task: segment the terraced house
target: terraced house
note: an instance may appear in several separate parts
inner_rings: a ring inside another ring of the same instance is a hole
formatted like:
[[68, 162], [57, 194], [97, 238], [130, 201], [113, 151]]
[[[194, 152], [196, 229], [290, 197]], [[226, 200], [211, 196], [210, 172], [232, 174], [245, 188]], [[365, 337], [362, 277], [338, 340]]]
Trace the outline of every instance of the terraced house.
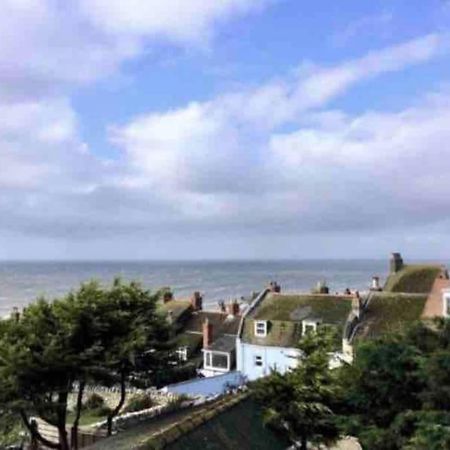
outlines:
[[[295, 295], [285, 295], [268, 289], [257, 298], [243, 317], [236, 344], [237, 350], [237, 368], [247, 379], [252, 380], [268, 375], [272, 369], [282, 373], [292, 368], [298, 363], [299, 352], [297, 348], [297, 343], [304, 334], [315, 330], [319, 327], [326, 325], [337, 327], [339, 336], [346, 332], [347, 323], [353, 323], [353, 318], [359, 315], [360, 299], [357, 295], [305, 294]], [[335, 354], [331, 355], [331, 361], [337, 364], [346, 357], [342, 351], [342, 338], [336, 340]]]
[[359, 339], [368, 339], [399, 331], [412, 322], [421, 320], [428, 321], [437, 317], [450, 317], [450, 279], [446, 267], [438, 264], [405, 264], [399, 253], [393, 253], [390, 263], [390, 273], [382, 291], [372, 293], [365, 302], [361, 318], [349, 340], [350, 345], [355, 345]]

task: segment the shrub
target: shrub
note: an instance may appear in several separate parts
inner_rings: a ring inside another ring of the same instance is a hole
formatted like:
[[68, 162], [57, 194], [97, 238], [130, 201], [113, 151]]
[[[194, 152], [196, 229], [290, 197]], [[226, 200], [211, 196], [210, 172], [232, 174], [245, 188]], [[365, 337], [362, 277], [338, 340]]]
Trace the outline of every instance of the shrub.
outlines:
[[148, 409], [154, 406], [154, 402], [152, 398], [149, 394], [141, 394], [133, 397], [132, 397], [127, 405], [124, 410], [124, 412], [133, 412], [140, 411], [146, 409]]
[[102, 408], [106, 405], [104, 399], [101, 395], [94, 393], [89, 396], [84, 405], [85, 408], [89, 410], [97, 410]]

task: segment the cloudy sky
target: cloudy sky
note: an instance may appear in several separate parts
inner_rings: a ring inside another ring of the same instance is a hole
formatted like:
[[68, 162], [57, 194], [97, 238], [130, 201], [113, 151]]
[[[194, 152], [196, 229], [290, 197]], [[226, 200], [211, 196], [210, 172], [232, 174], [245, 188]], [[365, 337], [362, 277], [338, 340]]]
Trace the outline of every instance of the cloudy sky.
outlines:
[[131, 259], [381, 257], [396, 249], [413, 258], [450, 258], [450, 2], [439, 0], [349, 0], [334, 2], [323, 0], [0, 0], [0, 259]]

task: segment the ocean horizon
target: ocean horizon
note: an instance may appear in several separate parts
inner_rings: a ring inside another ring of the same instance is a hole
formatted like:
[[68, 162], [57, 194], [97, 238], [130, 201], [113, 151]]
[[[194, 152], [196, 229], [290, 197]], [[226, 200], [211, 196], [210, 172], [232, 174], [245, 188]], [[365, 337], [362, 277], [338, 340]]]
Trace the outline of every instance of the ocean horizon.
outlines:
[[326, 281], [332, 292], [340, 292], [347, 288], [362, 291], [369, 289], [372, 276], [378, 275], [383, 283], [389, 271], [389, 260], [385, 259], [316, 259], [282, 260], [186, 260], [92, 261], [0, 261], [0, 316], [9, 313], [13, 307], [21, 308], [40, 297], [51, 299], [59, 297], [76, 288], [83, 282], [95, 279], [106, 284], [118, 276], [126, 280], [135, 280], [143, 284], [147, 289], [155, 290], [168, 285], [173, 289], [176, 298], [186, 297], [198, 290], [204, 295], [204, 303], [206, 307], [215, 307], [218, 301], [247, 296], [264, 288], [271, 279], [280, 283], [283, 292], [308, 292], [320, 281]]

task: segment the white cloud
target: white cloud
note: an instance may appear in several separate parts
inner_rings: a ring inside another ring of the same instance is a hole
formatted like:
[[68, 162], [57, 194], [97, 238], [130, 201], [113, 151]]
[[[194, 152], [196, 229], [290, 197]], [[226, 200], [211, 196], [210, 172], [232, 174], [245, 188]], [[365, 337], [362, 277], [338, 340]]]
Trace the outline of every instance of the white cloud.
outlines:
[[[326, 104], [356, 84], [381, 74], [401, 70], [430, 60], [448, 52], [448, 37], [439, 35], [431, 35], [369, 54], [361, 58], [328, 68], [315, 68], [292, 79], [281, 79], [255, 89], [223, 95], [204, 103], [192, 103], [182, 108], [164, 113], [142, 115], [123, 127], [114, 127], [111, 132], [113, 142], [124, 150], [128, 162], [127, 181], [140, 180], [132, 188], [140, 192], [157, 193], [159, 199], [173, 207], [178, 221], [188, 226], [239, 229], [250, 226], [261, 232], [268, 230], [299, 231], [364, 229], [374, 229], [403, 224], [433, 223], [447, 218], [450, 205], [450, 185], [445, 174], [450, 171], [449, 147], [450, 135], [445, 124], [450, 120], [450, 93], [442, 91], [404, 110], [395, 113], [368, 112], [355, 116], [326, 109]], [[297, 131], [289, 132], [282, 131], [287, 123], [291, 129], [297, 123]]]
[[269, 2], [265, 0], [225, 0], [215, 1], [193, 0], [167, 0], [163, 2], [159, 0], [129, 0], [125, 2], [121, 0], [81, 0], [81, 9], [94, 24], [109, 33], [125, 35], [159, 37], [179, 44], [194, 43], [204, 45], [214, 32], [217, 24], [222, 23], [234, 16], [241, 16], [255, 9], [259, 9]]

